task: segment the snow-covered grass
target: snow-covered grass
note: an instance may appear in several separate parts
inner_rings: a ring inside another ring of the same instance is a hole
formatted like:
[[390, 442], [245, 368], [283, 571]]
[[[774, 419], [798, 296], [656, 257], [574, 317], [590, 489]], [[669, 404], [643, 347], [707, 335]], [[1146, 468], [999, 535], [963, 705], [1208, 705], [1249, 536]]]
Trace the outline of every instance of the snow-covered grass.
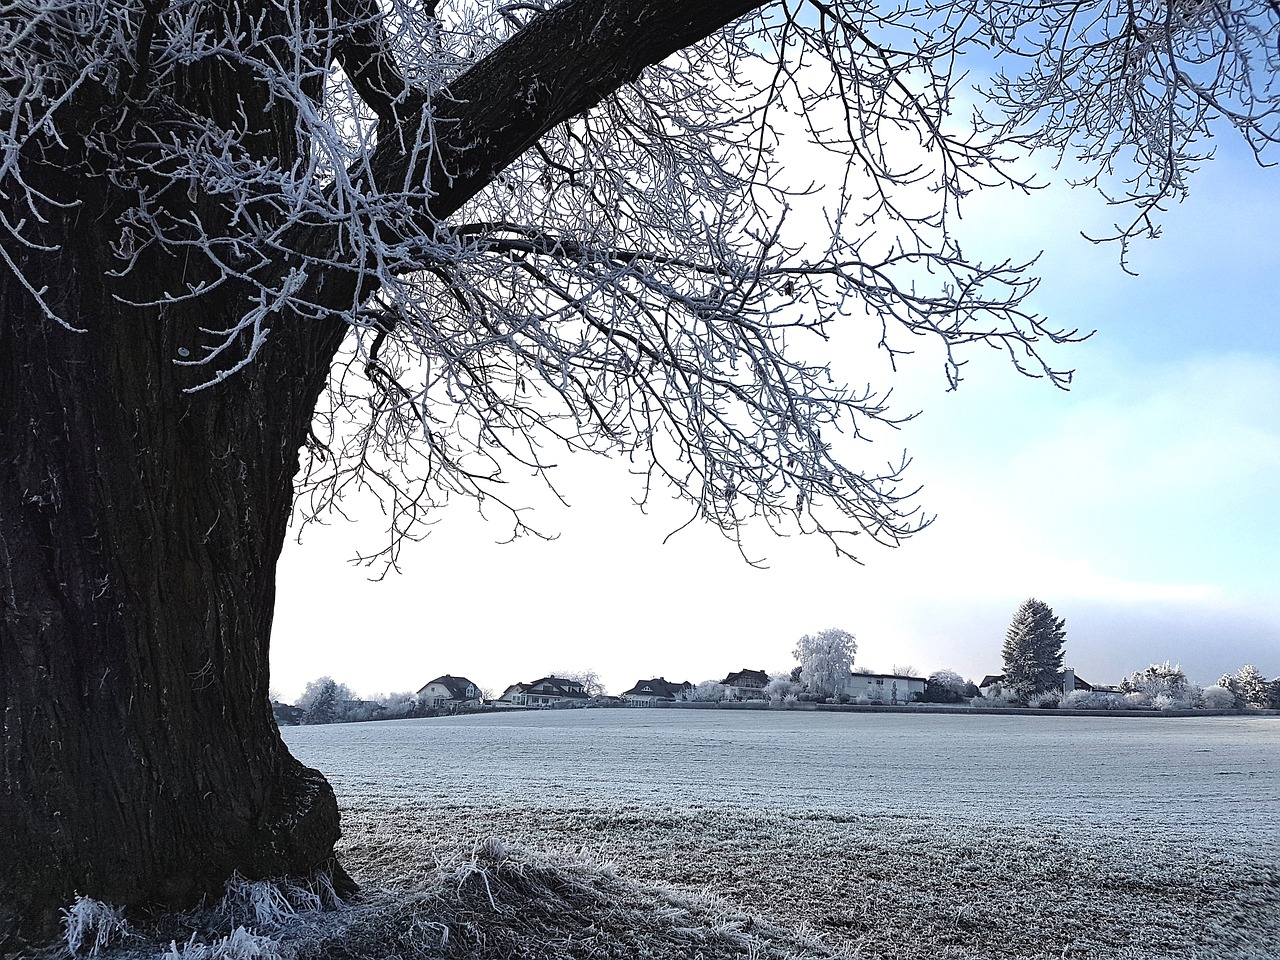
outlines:
[[132, 935], [124, 947], [102, 951], [115, 960], [289, 960], [379, 957], [491, 960], [520, 957], [680, 960], [854, 960], [1277, 960], [1280, 931], [1280, 718], [1097, 718], [620, 710], [543, 713], [291, 729], [284, 734], [299, 757], [330, 775], [344, 810], [341, 859], [364, 889], [353, 903], [325, 910], [323, 889], [234, 883], [221, 904]]
[[325, 772], [343, 802], [368, 797], [394, 804], [461, 804], [559, 807], [684, 804], [874, 814], [914, 814], [958, 825], [980, 822], [1119, 834], [1152, 826], [1170, 835], [1197, 836], [1222, 845], [1280, 848], [1280, 717], [1242, 716], [1192, 718], [973, 714], [904, 714], [652, 709], [618, 709], [501, 714], [337, 726], [285, 728], [284, 736], [299, 758]]
[[62, 923], [67, 951], [73, 956], [84, 954], [96, 958], [110, 943], [124, 938], [128, 933], [128, 925], [122, 909], [87, 897], [79, 896], [63, 913]]
[[1280, 717], [1147, 718], [655, 710], [541, 712], [285, 732], [295, 752], [331, 777], [344, 808], [346, 839], [341, 853], [352, 872], [391, 886], [424, 882], [422, 850], [489, 834], [540, 858], [576, 857], [615, 867], [620, 877], [688, 896], [705, 896], [781, 928], [805, 931], [839, 954], [864, 957], [973, 958], [1103, 957], [1276, 959], [1280, 933]]
[[442, 848], [455, 837], [493, 830], [537, 864], [577, 857], [630, 882], [750, 917], [774, 930], [796, 931], [837, 956], [926, 960], [1045, 960], [1064, 957], [1200, 960], [1275, 960], [1280, 935], [1280, 871], [1267, 856], [1167, 843], [1150, 836], [1128, 844], [1082, 834], [963, 827], [916, 816], [867, 816], [795, 811], [729, 810], [723, 807], [582, 809], [493, 807], [397, 808], [361, 803], [350, 809], [344, 855], [354, 872], [383, 884], [411, 889], [421, 878], [404, 876], [403, 865], [422, 862], [421, 850]]
[[198, 933], [193, 932], [189, 940], [180, 945], [175, 941], [171, 942], [169, 950], [163, 956], [165, 960], [283, 960], [280, 943], [271, 937], [252, 933], [241, 925], [228, 935], [207, 943], [200, 942]]
[[278, 927], [302, 913], [336, 908], [340, 902], [328, 874], [320, 874], [312, 878], [275, 881], [249, 881], [237, 876], [227, 883], [225, 894], [217, 909], [232, 922], [247, 924], [262, 929], [270, 929]]

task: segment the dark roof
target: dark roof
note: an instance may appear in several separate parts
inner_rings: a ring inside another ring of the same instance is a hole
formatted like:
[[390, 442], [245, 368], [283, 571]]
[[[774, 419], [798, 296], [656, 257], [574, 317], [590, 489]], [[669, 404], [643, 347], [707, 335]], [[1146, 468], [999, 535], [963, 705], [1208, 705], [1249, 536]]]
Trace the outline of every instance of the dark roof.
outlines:
[[[1005, 674], [997, 675], [985, 675], [979, 686], [979, 688], [1002, 684], [1005, 679]], [[1088, 691], [1095, 689], [1094, 686], [1076, 675], [1075, 680], [1076, 688]], [[1063, 674], [1059, 674], [1060, 681]]]
[[[449, 693], [451, 699], [458, 700], [474, 699], [479, 693], [480, 688], [467, 678], [448, 675], [444, 675], [429, 682], [418, 691], [419, 695], [423, 694], [426, 689], [433, 684], [439, 684], [445, 687]], [[468, 686], [474, 691], [470, 696], [467, 692]]]
[[295, 706], [278, 702], [272, 702], [271, 704], [273, 715], [278, 724], [282, 723], [290, 725], [298, 725], [304, 713], [302, 709]]
[[624, 692], [622, 696], [653, 696], [660, 699], [675, 700], [683, 689], [688, 689], [692, 686], [689, 682], [675, 683], [660, 677], [654, 679], [638, 681], [631, 689]]
[[1078, 675], [1075, 675], [1074, 680], [1075, 688], [1078, 690], [1083, 690], [1087, 692], [1095, 690], [1095, 686], [1086, 681]]
[[527, 686], [525, 692], [545, 696], [558, 696], [570, 699], [586, 699], [587, 695], [583, 686], [580, 682], [564, 678], [549, 676], [537, 680]]
[[743, 669], [728, 675], [721, 683], [728, 685], [749, 685], [756, 682], [762, 687], [768, 684], [769, 678], [767, 672], [763, 671]]

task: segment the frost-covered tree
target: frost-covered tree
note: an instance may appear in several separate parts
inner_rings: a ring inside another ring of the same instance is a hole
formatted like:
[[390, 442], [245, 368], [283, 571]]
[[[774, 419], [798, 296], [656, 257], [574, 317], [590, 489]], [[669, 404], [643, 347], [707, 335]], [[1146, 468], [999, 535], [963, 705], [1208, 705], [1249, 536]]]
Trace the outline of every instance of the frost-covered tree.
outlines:
[[1232, 689], [1247, 706], [1264, 708], [1269, 706], [1271, 692], [1269, 683], [1256, 667], [1252, 665], [1244, 665], [1233, 677]]
[[581, 684], [588, 697], [603, 696], [606, 692], [605, 688], [597, 671], [593, 669], [572, 671], [551, 671], [548, 675], [574, 681]]
[[830, 696], [846, 687], [855, 657], [857, 646], [854, 636], [846, 631], [836, 628], [829, 628], [812, 635], [806, 634], [799, 638], [793, 653], [801, 668], [800, 681], [809, 693], [820, 696]]
[[1220, 682], [1214, 685], [1204, 688], [1199, 698], [1198, 705], [1204, 708], [1217, 710], [1232, 709], [1238, 706], [1240, 701], [1235, 691]]
[[1140, 671], [1136, 671], [1121, 682], [1120, 687], [1123, 693], [1139, 692], [1149, 700], [1153, 701], [1158, 697], [1165, 697], [1175, 704], [1189, 704], [1194, 701], [1190, 684], [1180, 666], [1166, 661], [1161, 664], [1153, 664]]
[[706, 702], [721, 702], [725, 696], [725, 686], [716, 680], [708, 680], [697, 684], [689, 693], [687, 698], [691, 701]]
[[[564, 0], [550, 4], [460, 0], [10, 0], [0, 14], [0, 703], [5, 716], [0, 817], [0, 924], [47, 932], [76, 892], [111, 903], [191, 903], [226, 880], [331, 869], [339, 816], [331, 789], [285, 750], [266, 702], [275, 567], [293, 510], [320, 511], [358, 488], [384, 499], [388, 562], [434, 506], [461, 495], [504, 507], [503, 467], [544, 475], [564, 450], [623, 451], [648, 478], [644, 490], [670, 490], [730, 537], [749, 519], [826, 536], [847, 553], [855, 536], [892, 545], [925, 525], [894, 464], [851, 462], [835, 435], [863, 438], [894, 419], [879, 388], [849, 389], [791, 346], [844, 317], [889, 354], [932, 337], [954, 384], [969, 343], [1001, 348], [1025, 371], [1064, 385], [1068, 377], [1040, 355], [1044, 342], [1071, 339], [1022, 304], [1036, 281], [1018, 263], [969, 259], [951, 230], [961, 197], [986, 184], [1027, 188], [1011, 158], [1032, 150], [1072, 155], [1085, 182], [1116, 175], [1121, 239], [1153, 232], [1163, 202], [1182, 196], [1214, 117], [1222, 117], [1260, 151], [1276, 138], [1277, 5], [1270, 3], [958, 0], [881, 5], [833, 0]], [[969, 49], [1008, 64], [976, 94], [962, 86]], [[791, 175], [782, 165], [806, 139], [814, 149]], [[973, 101], [989, 104], [987, 119], [950, 114]]]
[[400, 718], [412, 716], [417, 712], [420, 706], [416, 693], [409, 691], [404, 691], [377, 696], [373, 698], [375, 703], [382, 708], [382, 717], [387, 718]]
[[1007, 631], [1003, 647], [1005, 685], [1024, 701], [1035, 695], [1060, 688], [1065, 636], [1064, 621], [1055, 617], [1052, 609], [1042, 601], [1032, 598], [1025, 601], [1016, 612]]
[[772, 701], [778, 702], [797, 695], [802, 689], [802, 685], [796, 680], [792, 680], [791, 672], [770, 674], [770, 679], [764, 688], [764, 694]]
[[960, 674], [951, 670], [943, 669], [932, 672], [927, 678], [925, 698], [928, 702], [939, 703], [958, 703], [966, 699], [966, 681]]
[[349, 715], [349, 704], [357, 698], [347, 685], [336, 682], [332, 678], [325, 676], [309, 682], [306, 686], [296, 705], [302, 712], [302, 724], [322, 724], [344, 722], [354, 718]]

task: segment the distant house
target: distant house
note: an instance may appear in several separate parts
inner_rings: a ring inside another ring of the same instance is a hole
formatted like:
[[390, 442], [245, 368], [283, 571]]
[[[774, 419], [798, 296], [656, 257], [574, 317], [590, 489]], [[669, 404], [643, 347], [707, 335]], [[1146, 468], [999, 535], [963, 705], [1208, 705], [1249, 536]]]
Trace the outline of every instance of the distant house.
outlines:
[[659, 702], [672, 702], [686, 699], [693, 686], [690, 682], [675, 683], [660, 677], [654, 679], [638, 681], [633, 687], [622, 694], [623, 699], [630, 703], [649, 705]]
[[303, 710], [295, 706], [272, 700], [271, 705], [273, 714], [278, 726], [291, 725], [297, 725], [302, 722]]
[[507, 687], [503, 692], [498, 699], [498, 703], [505, 703], [515, 705], [523, 705], [522, 696], [528, 688], [530, 684], [520, 683], [516, 683]]
[[1091, 692], [1098, 688], [1093, 685], [1076, 676], [1074, 668], [1066, 667], [1063, 671], [1062, 676], [1062, 690], [1064, 695], [1079, 690]]
[[729, 674], [721, 683], [725, 688], [725, 700], [742, 700], [765, 699], [764, 689], [770, 679], [766, 671], [762, 671], [745, 669]]
[[548, 706], [573, 703], [586, 703], [589, 698], [582, 683], [578, 681], [552, 676], [539, 679], [529, 684], [514, 684], [504, 692], [502, 699], [515, 705], [530, 706]]
[[435, 707], [461, 706], [480, 702], [483, 696], [480, 688], [467, 678], [444, 675], [433, 680], [417, 691], [417, 698], [424, 706]]
[[989, 675], [984, 676], [978, 687], [980, 696], [990, 698], [998, 698], [1005, 695], [1005, 674]]
[[926, 680], [921, 677], [897, 674], [864, 673], [852, 672], [848, 678], [844, 691], [850, 697], [867, 699], [888, 704], [902, 704], [914, 702], [918, 693], [923, 698], [926, 687]]
[[[989, 698], [1000, 698], [1013, 695], [1014, 691], [1007, 686], [1005, 674], [985, 676], [979, 686], [979, 694]], [[1088, 692], [1104, 688], [1097, 688], [1076, 675], [1074, 668], [1066, 667], [1060, 675], [1060, 681], [1057, 690], [1065, 695], [1075, 691], [1084, 691]]]

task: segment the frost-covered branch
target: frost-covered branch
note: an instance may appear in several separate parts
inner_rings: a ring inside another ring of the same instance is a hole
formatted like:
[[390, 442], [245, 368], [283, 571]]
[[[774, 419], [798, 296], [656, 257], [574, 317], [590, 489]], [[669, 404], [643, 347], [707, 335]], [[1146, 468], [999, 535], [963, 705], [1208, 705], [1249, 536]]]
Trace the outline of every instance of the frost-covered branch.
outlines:
[[[756, 515], [777, 528], [822, 532], [847, 553], [854, 533], [892, 544], [926, 523], [902, 482], [905, 458], [886, 465], [851, 462], [851, 442], [900, 423], [879, 387], [844, 387], [804, 343], [842, 325], [865, 329], [891, 362], [921, 336], [939, 345], [953, 387], [973, 343], [1004, 350], [1023, 373], [1069, 382], [1042, 348], [1076, 338], [1024, 306], [1036, 283], [1026, 263], [972, 261], [952, 229], [962, 198], [986, 186], [1032, 189], [1014, 164], [1029, 149], [1078, 150], [1099, 187], [1127, 155], [1135, 172], [1122, 188], [1138, 215], [1118, 236], [1151, 230], [1161, 201], [1181, 192], [1214, 116], [1236, 126], [1260, 154], [1275, 141], [1276, 10], [1265, 2], [931, 3], [881, 8], [841, 1], [568, 0], [557, 5], [293, 0], [18, 0], [0, 23], [0, 258], [52, 320], [77, 326], [25, 265], [58, 254], [43, 225], [55, 213], [90, 203], [117, 231], [104, 260], [103, 294], [174, 329], [167, 339], [188, 392], [259, 383], [313, 394], [327, 378], [304, 488], [312, 507], [335, 505], [351, 487], [371, 486], [387, 499], [396, 545], [441, 501], [460, 493], [500, 503], [503, 466], [524, 465], [545, 476], [563, 450], [627, 451], [649, 486], [669, 487], [730, 536]], [[1020, 67], [990, 82], [995, 121], [956, 122], [964, 56], [985, 44]], [[51, 186], [65, 169], [79, 170], [83, 189], [72, 194]], [[508, 505], [518, 533], [526, 529], [517, 503]], [[811, 159], [794, 166], [803, 139]]]

